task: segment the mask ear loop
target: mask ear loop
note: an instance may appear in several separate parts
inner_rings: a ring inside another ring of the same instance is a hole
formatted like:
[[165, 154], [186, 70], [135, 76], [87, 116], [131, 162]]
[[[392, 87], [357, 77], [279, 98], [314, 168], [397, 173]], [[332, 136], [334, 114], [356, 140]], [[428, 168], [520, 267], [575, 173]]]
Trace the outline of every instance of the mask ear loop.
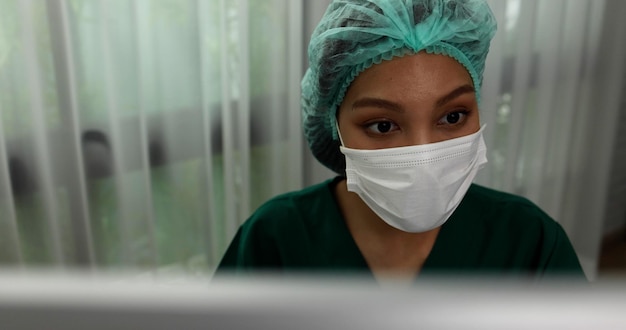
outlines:
[[337, 129], [337, 134], [338, 136], [342, 147], [345, 147], [345, 143], [344, 143], [340, 132], [339, 127], [338, 121], [335, 121], [336, 131]]

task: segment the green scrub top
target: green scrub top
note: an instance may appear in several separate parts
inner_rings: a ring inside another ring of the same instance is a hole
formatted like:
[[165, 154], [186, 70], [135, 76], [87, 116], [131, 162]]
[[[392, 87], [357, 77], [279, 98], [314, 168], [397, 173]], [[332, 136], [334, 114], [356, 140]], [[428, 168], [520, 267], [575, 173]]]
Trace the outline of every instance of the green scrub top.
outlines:
[[[547, 275], [565, 275], [584, 278], [580, 263], [562, 227], [530, 201], [521, 197], [497, 191], [472, 184], [459, 206], [441, 229], [431, 252], [419, 275], [476, 275], [480, 274], [543, 277]], [[246, 273], [264, 271], [324, 272], [342, 274], [352, 272], [373, 276], [345, 223], [333, 193], [334, 187], [342, 178], [338, 177], [302, 190], [281, 195], [272, 199], [260, 207], [239, 229], [218, 266], [218, 272]]]

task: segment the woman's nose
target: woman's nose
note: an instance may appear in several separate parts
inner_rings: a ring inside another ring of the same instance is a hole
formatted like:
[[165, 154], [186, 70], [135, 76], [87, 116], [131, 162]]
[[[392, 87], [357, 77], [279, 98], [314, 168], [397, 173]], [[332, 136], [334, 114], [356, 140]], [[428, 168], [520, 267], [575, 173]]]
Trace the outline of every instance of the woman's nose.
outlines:
[[428, 144], [432, 143], [439, 142], [437, 135], [432, 130], [424, 129], [417, 129], [412, 132], [409, 137], [407, 145], [419, 145]]

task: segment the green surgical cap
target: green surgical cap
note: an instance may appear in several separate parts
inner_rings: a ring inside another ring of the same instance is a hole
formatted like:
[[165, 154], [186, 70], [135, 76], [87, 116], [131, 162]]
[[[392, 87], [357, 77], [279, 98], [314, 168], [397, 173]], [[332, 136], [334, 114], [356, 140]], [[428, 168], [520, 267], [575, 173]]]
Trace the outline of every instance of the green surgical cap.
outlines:
[[340, 153], [336, 124], [336, 113], [352, 80], [367, 68], [382, 61], [422, 51], [450, 56], [462, 64], [471, 75], [478, 99], [489, 44], [496, 30], [496, 21], [485, 0], [336, 0], [331, 3], [312, 36], [308, 49], [309, 67], [302, 81], [302, 108], [304, 133], [313, 154], [323, 165], [340, 174], [345, 172], [345, 157]]

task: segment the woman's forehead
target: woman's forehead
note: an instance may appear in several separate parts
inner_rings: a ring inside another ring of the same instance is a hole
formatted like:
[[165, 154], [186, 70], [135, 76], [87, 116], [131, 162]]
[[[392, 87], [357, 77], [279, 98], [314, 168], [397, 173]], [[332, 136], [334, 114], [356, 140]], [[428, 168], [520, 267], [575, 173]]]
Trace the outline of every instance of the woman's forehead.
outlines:
[[473, 82], [465, 67], [454, 59], [444, 55], [420, 53], [409, 55], [382, 62], [369, 68], [356, 77], [349, 88], [344, 101], [352, 100], [366, 96], [370, 97], [374, 96], [387, 99], [426, 98], [438, 98], [462, 86], [473, 86]]

